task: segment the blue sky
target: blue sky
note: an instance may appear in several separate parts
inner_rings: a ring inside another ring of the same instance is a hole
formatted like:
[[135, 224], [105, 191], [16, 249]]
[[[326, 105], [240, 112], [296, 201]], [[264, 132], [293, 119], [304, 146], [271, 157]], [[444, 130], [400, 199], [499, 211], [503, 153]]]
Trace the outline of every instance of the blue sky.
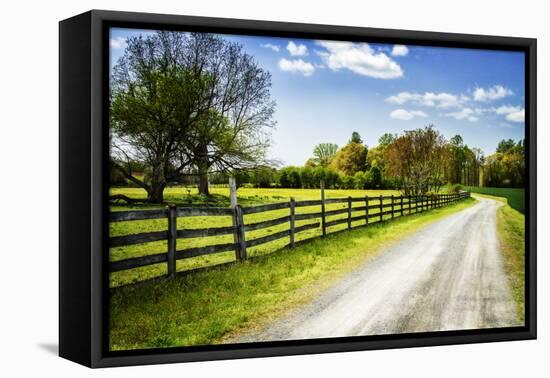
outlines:
[[[461, 135], [468, 146], [481, 148], [486, 155], [493, 153], [500, 140], [511, 138], [515, 140], [524, 138], [524, 54], [519, 52], [359, 43], [226, 35], [222, 37], [241, 43], [246, 52], [254, 56], [260, 66], [272, 73], [272, 96], [277, 104], [275, 115], [277, 125], [272, 134], [273, 144], [269, 152], [270, 157], [282, 161], [284, 165], [302, 165], [312, 154], [313, 147], [318, 143], [331, 142], [344, 146], [354, 131], [358, 131], [368, 146], [375, 146], [380, 136], [387, 132], [396, 133], [433, 124], [448, 139], [457, 134]], [[125, 29], [111, 29], [111, 65], [123, 54], [126, 38], [153, 31]]]

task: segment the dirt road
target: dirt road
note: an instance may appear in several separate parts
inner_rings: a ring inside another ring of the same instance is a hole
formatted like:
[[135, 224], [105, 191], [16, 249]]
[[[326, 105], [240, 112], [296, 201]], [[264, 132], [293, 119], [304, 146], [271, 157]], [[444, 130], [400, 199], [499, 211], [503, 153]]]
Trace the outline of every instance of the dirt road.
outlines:
[[301, 339], [413, 332], [503, 327], [519, 325], [515, 307], [504, 271], [496, 231], [496, 212], [500, 202], [478, 197], [479, 202], [473, 206], [435, 222], [390, 248], [378, 258], [355, 271], [323, 294], [307, 307], [298, 310], [265, 329], [239, 337], [237, 342]]

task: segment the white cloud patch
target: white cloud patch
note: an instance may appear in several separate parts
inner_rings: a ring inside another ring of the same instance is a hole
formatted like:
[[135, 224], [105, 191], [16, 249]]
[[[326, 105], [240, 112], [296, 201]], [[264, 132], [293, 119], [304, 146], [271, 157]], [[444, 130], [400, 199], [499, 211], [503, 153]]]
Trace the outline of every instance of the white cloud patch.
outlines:
[[445, 115], [449, 117], [452, 117], [458, 120], [462, 120], [466, 119], [471, 122], [476, 122], [479, 118], [475, 116], [476, 112], [476, 111], [470, 108], [466, 107], [459, 111], [447, 113]]
[[517, 111], [507, 114], [509, 115], [506, 115], [506, 120], [513, 122], [524, 122], [525, 120], [525, 111], [526, 110], [522, 109]]
[[280, 69], [284, 71], [303, 74], [305, 76], [310, 76], [315, 72], [315, 67], [311, 63], [303, 61], [302, 59], [298, 59], [290, 60], [284, 58], [279, 61], [278, 65]]
[[298, 45], [293, 42], [294, 41], [289, 41], [286, 47], [291, 56], [304, 56], [308, 54], [308, 51], [306, 46], [302, 44]]
[[504, 105], [497, 108], [492, 108], [490, 109], [499, 115], [505, 115], [505, 120], [512, 122], [524, 122], [525, 118], [525, 112], [524, 108], [519, 106]]
[[391, 53], [392, 56], [407, 56], [409, 51], [406, 45], [394, 45], [392, 50]]
[[278, 52], [280, 51], [280, 47], [279, 45], [269, 44], [271, 43], [267, 43], [265, 44], [264, 44], [259, 45], [263, 48], [267, 48], [273, 50], [274, 52]]
[[504, 98], [505, 97], [513, 95], [513, 92], [509, 89], [501, 85], [496, 85], [486, 89], [479, 87], [473, 91], [473, 97], [475, 101], [488, 102]]
[[124, 49], [126, 46], [126, 39], [123, 37], [119, 37], [113, 38], [110, 39], [110, 47], [114, 49]]
[[522, 110], [522, 108], [518, 106], [514, 106], [506, 105], [505, 106], [501, 106], [495, 109], [494, 110], [496, 114], [503, 115], [504, 113], [504, 115], [520, 111]]
[[420, 117], [424, 118], [428, 116], [425, 112], [417, 110], [413, 110], [409, 111], [404, 109], [396, 109], [390, 113], [390, 118], [398, 120], [410, 120], [416, 117]]
[[327, 67], [334, 71], [338, 71], [342, 69], [347, 69], [357, 74], [374, 78], [385, 79], [391, 79], [403, 77], [403, 70], [395, 61], [383, 52], [377, 52], [371, 48], [368, 44], [364, 43], [338, 42], [336, 41], [317, 41], [318, 45], [327, 50], [317, 52]]
[[403, 105], [408, 103], [419, 106], [434, 107], [444, 109], [448, 108], [459, 107], [469, 99], [463, 95], [459, 96], [443, 92], [439, 93], [428, 92], [421, 94], [422, 93], [401, 92], [398, 94], [386, 98], [386, 102], [397, 105]]

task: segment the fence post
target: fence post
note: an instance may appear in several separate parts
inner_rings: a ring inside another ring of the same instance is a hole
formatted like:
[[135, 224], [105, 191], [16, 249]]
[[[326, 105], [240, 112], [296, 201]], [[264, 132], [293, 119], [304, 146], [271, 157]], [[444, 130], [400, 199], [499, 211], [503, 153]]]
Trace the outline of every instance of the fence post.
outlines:
[[380, 222], [384, 221], [383, 220], [383, 197], [384, 196], [380, 195], [379, 200], [380, 204], [379, 205], [380, 215], [379, 213], [380, 218]]
[[400, 210], [401, 216], [402, 218], [404, 214], [403, 213], [403, 195], [401, 195], [400, 198]]
[[325, 185], [324, 180], [320, 180], [321, 196], [321, 209], [322, 217], [321, 215], [322, 231], [322, 237], [324, 238], [326, 235], [326, 228], [325, 209], [325, 194], [324, 189], [325, 191]]
[[242, 260], [247, 258], [246, 251], [246, 245], [244, 225], [243, 211], [241, 205], [236, 205], [234, 208], [234, 224], [236, 228], [235, 233], [236, 246], [235, 251], [237, 261], [238, 260]]
[[230, 199], [230, 205], [233, 209], [237, 204], [237, 196], [236, 181], [234, 177], [229, 177], [229, 181]]
[[295, 232], [294, 234], [295, 228], [295, 199], [291, 197], [290, 202], [290, 247], [294, 249], [295, 243]]
[[392, 193], [391, 198], [391, 219], [394, 219], [394, 196]]
[[408, 215], [412, 214], [411, 213], [411, 195], [409, 195], [408, 198]]
[[347, 220], [348, 230], [351, 230], [351, 224], [352, 206], [352, 197], [350, 196], [348, 196], [348, 207]]
[[365, 213], [365, 217], [366, 223], [368, 226], [369, 220], [369, 198], [367, 194], [365, 197], [365, 208], [366, 206]]
[[174, 278], [176, 271], [176, 263], [175, 254], [176, 250], [177, 230], [177, 215], [176, 206], [171, 203], [168, 207], [168, 242], [167, 265], [167, 273], [170, 278]]

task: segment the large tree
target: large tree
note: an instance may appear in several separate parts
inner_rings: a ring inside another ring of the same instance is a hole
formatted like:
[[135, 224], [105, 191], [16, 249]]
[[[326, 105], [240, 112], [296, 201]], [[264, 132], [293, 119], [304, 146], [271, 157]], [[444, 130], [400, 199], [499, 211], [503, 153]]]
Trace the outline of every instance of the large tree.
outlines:
[[199, 193], [208, 195], [208, 171], [224, 172], [266, 165], [266, 152], [270, 142], [270, 130], [275, 124], [272, 118], [274, 112], [275, 104], [270, 95], [271, 83], [271, 74], [260, 68], [251, 55], [244, 52], [241, 45], [211, 34], [195, 33], [187, 35], [180, 64], [189, 67], [197, 77], [206, 77], [206, 85], [203, 92], [202, 107], [209, 109], [201, 114], [185, 141], [187, 158], [191, 161], [199, 176]]
[[[149, 202], [158, 203], [163, 201], [163, 191], [169, 181], [192, 163], [182, 151], [182, 141], [195, 121], [198, 107], [201, 102], [200, 91], [202, 78], [195, 75], [186, 67], [180, 65], [171, 57], [181, 41], [174, 39], [167, 43], [163, 43], [162, 33], [145, 38], [137, 37], [128, 39], [125, 52], [114, 67], [111, 79], [110, 135], [111, 143], [111, 162], [113, 169], [119, 170], [128, 180], [146, 190]], [[143, 163], [147, 168], [143, 179], [134, 175], [130, 165], [132, 161]]]
[[[130, 180], [147, 190], [149, 202], [162, 202], [164, 189], [168, 182], [183, 173], [199, 175], [199, 189], [202, 194], [208, 194], [208, 171], [225, 171], [254, 166], [263, 163], [269, 140], [269, 128], [275, 124], [271, 120], [274, 110], [274, 104], [270, 97], [271, 75], [258, 67], [251, 56], [245, 53], [240, 45], [217, 36], [204, 33], [159, 32], [149, 36], [129, 38], [125, 52], [112, 71], [111, 118], [112, 164]], [[145, 163], [149, 171], [144, 180], [137, 179], [123, 162], [132, 160]]]

